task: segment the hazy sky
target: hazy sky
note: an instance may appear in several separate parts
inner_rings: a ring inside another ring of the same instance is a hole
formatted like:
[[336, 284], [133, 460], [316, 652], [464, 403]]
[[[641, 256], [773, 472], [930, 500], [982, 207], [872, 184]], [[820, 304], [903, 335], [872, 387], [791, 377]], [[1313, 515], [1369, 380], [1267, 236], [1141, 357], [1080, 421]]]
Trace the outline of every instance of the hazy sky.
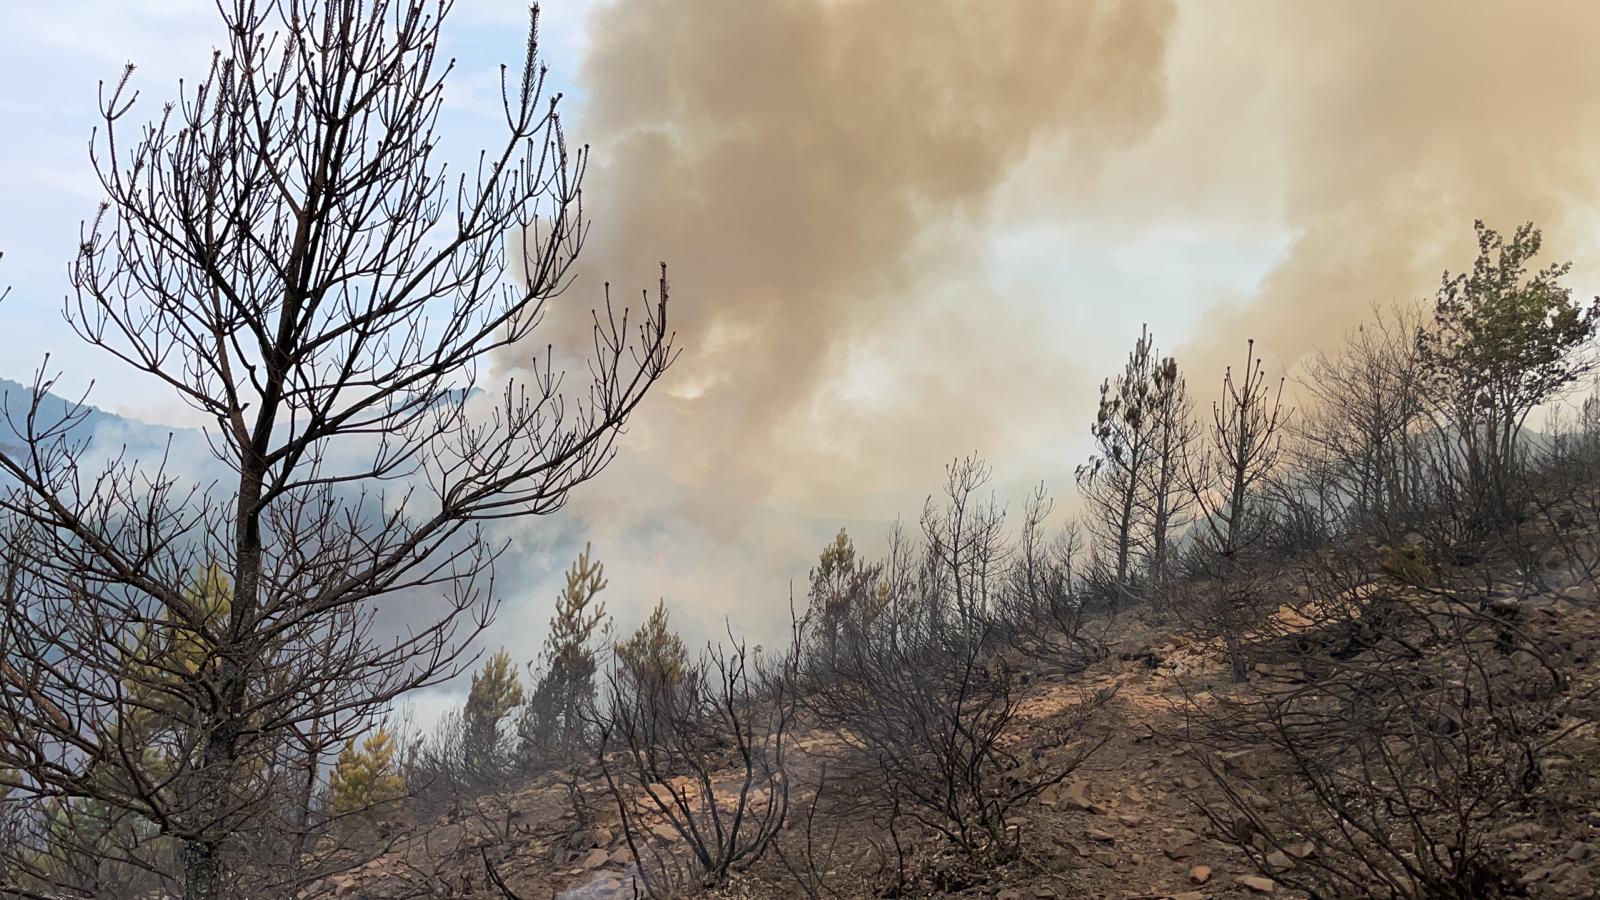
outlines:
[[[769, 622], [827, 523], [911, 515], [950, 457], [976, 450], [988, 455], [1007, 484], [1045, 479], [1068, 495], [1100, 380], [1119, 365], [1144, 321], [1204, 393], [1251, 335], [1279, 368], [1356, 323], [1371, 304], [1429, 296], [1443, 268], [1470, 264], [1474, 217], [1506, 230], [1530, 217], [1545, 225], [1550, 254], [1577, 261], [1572, 285], [1584, 296], [1600, 291], [1596, 204], [1600, 197], [1600, 56], [1585, 45], [1600, 25], [1600, 5], [1579, 2], [1207, 3], [928, 0], [553, 0], [545, 5], [545, 56], [569, 96], [569, 137], [594, 145], [585, 203], [595, 225], [574, 308], [597, 296], [602, 278], [630, 291], [650, 286], [658, 258], [671, 264], [682, 360], [627, 437], [624, 459], [556, 525], [565, 539], [592, 537], [613, 574], [613, 607], [626, 619], [662, 594], [704, 633], [726, 613]], [[95, 404], [146, 420], [184, 424], [189, 413], [74, 342], [58, 316], [79, 223], [99, 199], [85, 158], [99, 81], [133, 60], [147, 115], [173, 95], [177, 77], [202, 75], [216, 31], [210, 0], [0, 0], [0, 282], [14, 286], [0, 313], [0, 376], [24, 380], [47, 350], [75, 388], [97, 377]], [[519, 60], [525, 10], [504, 0], [458, 0], [447, 51], [459, 60], [444, 126], [456, 159], [497, 138], [491, 95], [497, 64]], [[507, 621], [531, 635], [546, 616], [553, 586], [534, 576], [512, 591]], [[531, 571], [559, 568], [564, 547], [542, 522], [521, 534]]]

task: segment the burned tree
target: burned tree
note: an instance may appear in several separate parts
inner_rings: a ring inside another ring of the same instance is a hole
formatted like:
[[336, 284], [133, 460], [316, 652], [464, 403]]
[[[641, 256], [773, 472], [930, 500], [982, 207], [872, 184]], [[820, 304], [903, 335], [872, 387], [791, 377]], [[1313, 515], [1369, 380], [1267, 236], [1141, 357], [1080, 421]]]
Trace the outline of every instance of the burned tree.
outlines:
[[1309, 410], [1292, 425], [1294, 467], [1309, 475], [1323, 475], [1315, 484], [1303, 476], [1296, 487], [1328, 507], [1333, 524], [1346, 530], [1373, 531], [1388, 541], [1398, 539], [1422, 510], [1428, 496], [1426, 459], [1429, 437], [1421, 431], [1425, 421], [1424, 375], [1414, 337], [1420, 325], [1415, 314], [1405, 308], [1386, 313], [1382, 311], [1347, 336], [1338, 354], [1319, 352], [1311, 357], [1300, 380]]
[[620, 819], [624, 839], [649, 897], [674, 896], [672, 890], [692, 882], [711, 887], [761, 859], [784, 826], [789, 810], [789, 778], [785, 760], [796, 711], [796, 676], [802, 637], [797, 629], [792, 644], [765, 664], [731, 635], [728, 646], [707, 648], [698, 661], [681, 669], [672, 681], [662, 671], [642, 679], [622, 660], [608, 672], [605, 709], [597, 717], [598, 745], [596, 760]]
[[[1025, 499], [1021, 526], [1000, 585], [991, 624], [1007, 645], [1023, 654], [1071, 670], [1080, 670], [1103, 655], [1105, 647], [1090, 627], [1091, 616], [1080, 569], [1081, 532], [1077, 520], [1068, 520], [1052, 532], [1044, 524], [1054, 511], [1054, 503], [1042, 483]], [[892, 598], [896, 591], [886, 583], [883, 591]], [[1098, 624], [1102, 630], [1110, 624], [1103, 619]]]
[[1153, 432], [1150, 463], [1144, 467], [1138, 497], [1142, 512], [1149, 521], [1144, 541], [1147, 575], [1158, 584], [1169, 576], [1174, 537], [1188, 525], [1195, 499], [1183, 479], [1199, 436], [1185, 379], [1173, 357], [1165, 357], [1155, 364], [1150, 374], [1150, 389], [1147, 400], [1149, 422]]
[[1231, 367], [1224, 374], [1222, 398], [1213, 404], [1205, 454], [1187, 475], [1200, 516], [1189, 562], [1194, 576], [1188, 583], [1185, 615], [1198, 631], [1221, 638], [1226, 648], [1234, 681], [1243, 681], [1247, 674], [1244, 646], [1246, 633], [1260, 623], [1269, 586], [1261, 565], [1261, 542], [1272, 520], [1263, 488], [1282, 460], [1282, 434], [1287, 415], [1282, 403], [1283, 381], [1270, 388], [1260, 358], [1254, 355], [1254, 340], [1248, 342], [1245, 367], [1236, 376]]
[[[297, 868], [270, 854], [308, 826], [282, 800], [399, 694], [455, 674], [460, 649], [493, 610], [492, 567], [499, 550], [485, 522], [552, 512], [607, 465], [625, 422], [672, 360], [664, 277], [641, 319], [608, 304], [594, 319], [589, 381], [567, 384], [548, 353], [531, 361], [531, 379], [492, 393], [478, 388], [486, 355], [524, 343], [565, 288], [584, 234], [579, 187], [587, 156], [566, 146], [531, 29], [525, 65], [502, 82], [507, 140], [457, 176], [438, 159], [436, 125], [450, 63], [438, 56], [446, 0], [233, 2], [218, 4], [225, 36], [208, 72], [147, 126], [129, 129], [136, 104], [127, 73], [104, 93], [93, 161], [107, 200], [84, 231], [66, 315], [81, 338], [162, 385], [202, 415], [220, 481], [202, 481], [174, 459], [92, 461], [76, 427], [90, 411], [79, 403], [57, 412], [45, 399], [54, 382], [41, 369], [29, 408], [6, 410], [17, 448], [0, 450], [7, 595], [0, 627], [0, 716], [17, 726], [0, 737], [0, 766], [22, 773], [11, 793], [41, 822], [65, 803], [157, 829], [180, 849], [176, 873], [132, 845], [110, 847], [121, 860], [148, 868], [193, 900], [236, 894], [289, 895]], [[193, 633], [199, 664], [162, 667], [154, 684], [136, 635], [166, 622]], [[147, 713], [164, 717], [172, 765], [149, 770], [127, 725]], [[211, 617], [186, 589], [195, 571], [214, 561], [229, 581], [226, 613]], [[433, 603], [424, 618], [394, 638], [375, 627], [377, 611], [405, 598]]]
[[1261, 359], [1254, 354], [1254, 340], [1248, 341], [1246, 362], [1237, 379], [1231, 367], [1225, 372], [1221, 399], [1212, 405], [1212, 422], [1207, 437], [1207, 451], [1191, 474], [1191, 487], [1201, 512], [1201, 539], [1219, 556], [1234, 558], [1258, 540], [1267, 522], [1260, 489], [1282, 460], [1282, 432], [1288, 415], [1282, 404], [1283, 382], [1269, 388]]
[[1217, 793], [1202, 808], [1224, 839], [1237, 845], [1263, 874], [1315, 897], [1492, 897], [1521, 895], [1518, 866], [1497, 847], [1496, 833], [1528, 811], [1538, 809], [1560, 748], [1592, 719], [1592, 697], [1569, 692], [1570, 675], [1557, 641], [1512, 619], [1490, 601], [1503, 586], [1491, 566], [1482, 566], [1425, 589], [1385, 579], [1373, 583], [1357, 565], [1360, 590], [1347, 578], [1318, 579], [1313, 598], [1330, 615], [1296, 640], [1297, 649], [1278, 655], [1284, 678], [1242, 689], [1213, 704], [1190, 703], [1189, 750], [1211, 774]]
[[[1477, 467], [1463, 441], [1500, 442], [1517, 430], [1466, 438], [1429, 406], [1432, 390], [1412, 321], [1402, 312], [1352, 334], [1340, 356], [1319, 356], [1312, 362], [1311, 409], [1296, 431], [1299, 443], [1276, 478], [1286, 491], [1332, 508], [1324, 542], [1294, 555], [1292, 593], [1279, 572], [1251, 565], [1248, 544], [1230, 573], [1280, 579], [1272, 599], [1292, 597], [1292, 616], [1253, 614], [1259, 630], [1274, 617], [1290, 620], [1283, 632], [1252, 649], [1265, 663], [1259, 683], [1189, 698], [1189, 750], [1211, 774], [1215, 792], [1195, 796], [1220, 836], [1239, 847], [1263, 875], [1316, 897], [1355, 896], [1405, 898], [1523, 896], [1544, 874], [1506, 844], [1529, 820], [1557, 816], [1574, 781], [1565, 760], [1594, 721], [1594, 687], [1581, 673], [1593, 651], [1565, 628], [1564, 617], [1594, 601], [1594, 472], [1585, 458], [1591, 428], [1553, 429], [1548, 440], [1513, 452], [1509, 482]], [[1521, 512], [1515, 517], [1484, 517], [1513, 496]], [[1498, 374], [1510, 383], [1540, 378], [1508, 365]], [[1538, 368], [1553, 357], [1531, 352], [1521, 363]], [[1566, 883], [1588, 887], [1586, 871]], [[1416, 534], [1386, 545], [1402, 529]]]
[[1101, 384], [1099, 405], [1091, 431], [1096, 447], [1095, 455], [1076, 471], [1078, 485], [1086, 505], [1091, 530], [1099, 540], [1105, 573], [1121, 589], [1128, 584], [1135, 553], [1147, 525], [1140, 500], [1157, 447], [1152, 393], [1157, 386], [1155, 376], [1159, 366], [1148, 329], [1143, 329], [1122, 373]]
[[[882, 566], [883, 612], [844, 646], [823, 677], [809, 677], [801, 694], [802, 707], [832, 739], [831, 768], [846, 780], [871, 787], [857, 798], [862, 812], [882, 820], [896, 839], [907, 828], [931, 834], [972, 859], [1011, 860], [1020, 852], [1016, 816], [1023, 806], [1066, 777], [1099, 746], [1080, 730], [1107, 696], [1086, 692], [1074, 709], [1055, 723], [1053, 739], [1064, 751], [1041, 766], [1025, 766], [1014, 743], [1021, 719], [1025, 677], [1005, 649], [1024, 631], [1038, 629], [1040, 649], [1059, 648], [1068, 660], [1082, 651], [1078, 612], [1070, 585], [1071, 544], [1048, 546], [1041, 539], [1040, 524], [1049, 507], [1042, 493], [1029, 503], [1022, 548], [1007, 546], [995, 506], [973, 501], [989, 468], [973, 456], [950, 465], [944, 498], [926, 502], [921, 543], [896, 534]], [[950, 554], [951, 535], [982, 535], [971, 543], [983, 552]]]

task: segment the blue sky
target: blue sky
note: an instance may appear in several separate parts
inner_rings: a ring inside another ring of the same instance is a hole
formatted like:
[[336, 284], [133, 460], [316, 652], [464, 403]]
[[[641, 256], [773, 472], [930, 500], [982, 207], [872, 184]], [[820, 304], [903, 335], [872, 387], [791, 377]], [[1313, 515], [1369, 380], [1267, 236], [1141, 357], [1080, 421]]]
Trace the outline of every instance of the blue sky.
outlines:
[[[0, 135], [0, 250], [0, 284], [13, 288], [0, 311], [5, 325], [0, 345], [0, 376], [26, 382], [47, 351], [66, 391], [80, 390], [96, 379], [92, 401], [111, 410], [145, 420], [172, 424], [187, 423], [191, 413], [72, 336], [60, 314], [62, 299], [70, 289], [66, 272], [78, 239], [80, 222], [93, 214], [101, 195], [88, 159], [90, 135], [99, 123], [97, 97], [101, 81], [115, 82], [127, 62], [136, 66], [133, 84], [140, 92], [138, 122], [158, 114], [162, 103], [175, 97], [178, 80], [203, 77], [219, 35], [212, 0], [67, 0], [58, 3], [0, 0]], [[469, 159], [476, 147], [494, 140], [499, 63], [519, 64], [527, 27], [527, 7], [498, 0], [458, 0], [447, 33], [447, 53], [459, 60], [441, 132], [454, 159]], [[562, 89], [575, 92], [573, 76], [582, 53], [584, 2], [548, 3], [542, 13], [542, 51]]]

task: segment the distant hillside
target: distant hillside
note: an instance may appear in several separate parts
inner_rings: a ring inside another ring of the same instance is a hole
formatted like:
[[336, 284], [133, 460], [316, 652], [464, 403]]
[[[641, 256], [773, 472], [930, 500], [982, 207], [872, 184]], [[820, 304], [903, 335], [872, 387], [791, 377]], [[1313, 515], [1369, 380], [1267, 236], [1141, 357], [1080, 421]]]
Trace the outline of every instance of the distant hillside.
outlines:
[[[192, 462], [208, 472], [210, 465], [218, 465], [210, 453], [204, 435], [200, 430], [147, 423], [115, 414], [86, 403], [82, 415], [69, 433], [73, 440], [88, 440], [86, 454], [91, 459], [107, 457], [114, 453], [125, 451], [130, 458], [149, 463], [158, 460], [169, 451], [174, 459], [188, 465]], [[15, 449], [23, 443], [19, 433], [26, 428], [23, 418], [27, 415], [32, 399], [32, 387], [0, 377], [0, 447]], [[46, 394], [39, 408], [39, 420], [43, 425], [56, 421], [73, 406], [74, 402], [54, 394]]]

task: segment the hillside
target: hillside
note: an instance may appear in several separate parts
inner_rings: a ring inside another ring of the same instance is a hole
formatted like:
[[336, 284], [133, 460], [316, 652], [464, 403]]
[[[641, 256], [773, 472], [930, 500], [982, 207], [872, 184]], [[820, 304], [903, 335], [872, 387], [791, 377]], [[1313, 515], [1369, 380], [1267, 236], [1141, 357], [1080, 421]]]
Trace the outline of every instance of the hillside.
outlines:
[[[152, 464], [170, 451], [192, 474], [196, 465], [204, 468], [208, 463], [213, 464], [203, 435], [198, 429], [174, 427], [148, 423], [104, 411], [87, 402], [79, 408], [77, 402], [48, 392], [41, 400], [38, 409], [38, 421], [41, 426], [59, 421], [68, 411], [78, 408], [77, 417], [64, 435], [70, 440], [87, 442], [92, 457], [107, 457], [125, 450], [129, 458]], [[25, 421], [32, 399], [32, 387], [0, 377], [0, 444], [14, 447], [23, 444], [18, 432], [26, 428]]]
[[[1096, 622], [1105, 654], [1081, 672], [1014, 655], [1023, 689], [1006, 748], [1025, 765], [1048, 768], [1054, 759], [1096, 748], [1071, 774], [1027, 804], [1012, 824], [1024, 837], [1021, 857], [994, 868], [973, 866], [935, 837], [913, 838], [904, 895], [1022, 900], [1059, 897], [1183, 898], [1307, 895], [1283, 883], [1318, 866], [1346, 864], [1339, 847], [1263, 833], [1242, 840], [1236, 830], [1255, 817], [1263, 824], [1303, 802], [1279, 768], [1284, 759], [1271, 742], [1207, 731], [1203, 721], [1231, 703], [1298, 693], [1332, 685], [1324, 664], [1335, 655], [1352, 665], [1375, 664], [1381, 647], [1339, 651], [1354, 618], [1313, 615], [1291, 595], [1257, 632], [1250, 681], [1233, 685], [1221, 649], [1173, 623], [1153, 624], [1139, 611]], [[329, 883], [336, 897], [471, 896], [605, 900], [635, 896], [635, 865], [616, 808], [596, 771], [582, 768], [576, 780], [550, 774], [457, 802], [380, 858]], [[1493, 599], [1513, 612], [1516, 625], [1571, 668], [1561, 739], [1542, 760], [1537, 802], [1501, 809], [1471, 827], [1483, 837], [1475, 852], [1509, 872], [1506, 895], [1556, 898], [1600, 896], [1600, 742], [1592, 720], [1600, 677], [1600, 608], [1592, 583], [1535, 591], [1497, 591]], [[789, 853], [772, 854], [703, 896], [723, 899], [805, 896], [795, 860], [814, 847], [816, 897], [887, 897], [890, 838], [882, 824], [850, 807], [849, 798], [871, 786], [830, 783], [822, 801], [812, 806], [818, 774], [839, 759], [841, 746], [828, 728], [800, 727], [791, 741], [789, 822], [777, 840]], [[1384, 594], [1416, 616], [1400, 630], [1414, 638], [1454, 613], [1433, 590], [1417, 589], [1376, 571], [1364, 580], [1363, 608], [1369, 615]], [[684, 839], [660, 816], [645, 816], [637, 841], [649, 857], [687, 857]], [[731, 766], [712, 781], [726, 807], [737, 790], [740, 772]], [[1417, 673], [1438, 664], [1455, 650], [1444, 641], [1411, 664]], [[1080, 706], [1102, 691], [1110, 698], [1081, 721]], [[694, 778], [667, 786], [696, 796]], [[1507, 653], [1505, 675], [1520, 661]], [[1251, 815], [1229, 802], [1230, 792]]]

